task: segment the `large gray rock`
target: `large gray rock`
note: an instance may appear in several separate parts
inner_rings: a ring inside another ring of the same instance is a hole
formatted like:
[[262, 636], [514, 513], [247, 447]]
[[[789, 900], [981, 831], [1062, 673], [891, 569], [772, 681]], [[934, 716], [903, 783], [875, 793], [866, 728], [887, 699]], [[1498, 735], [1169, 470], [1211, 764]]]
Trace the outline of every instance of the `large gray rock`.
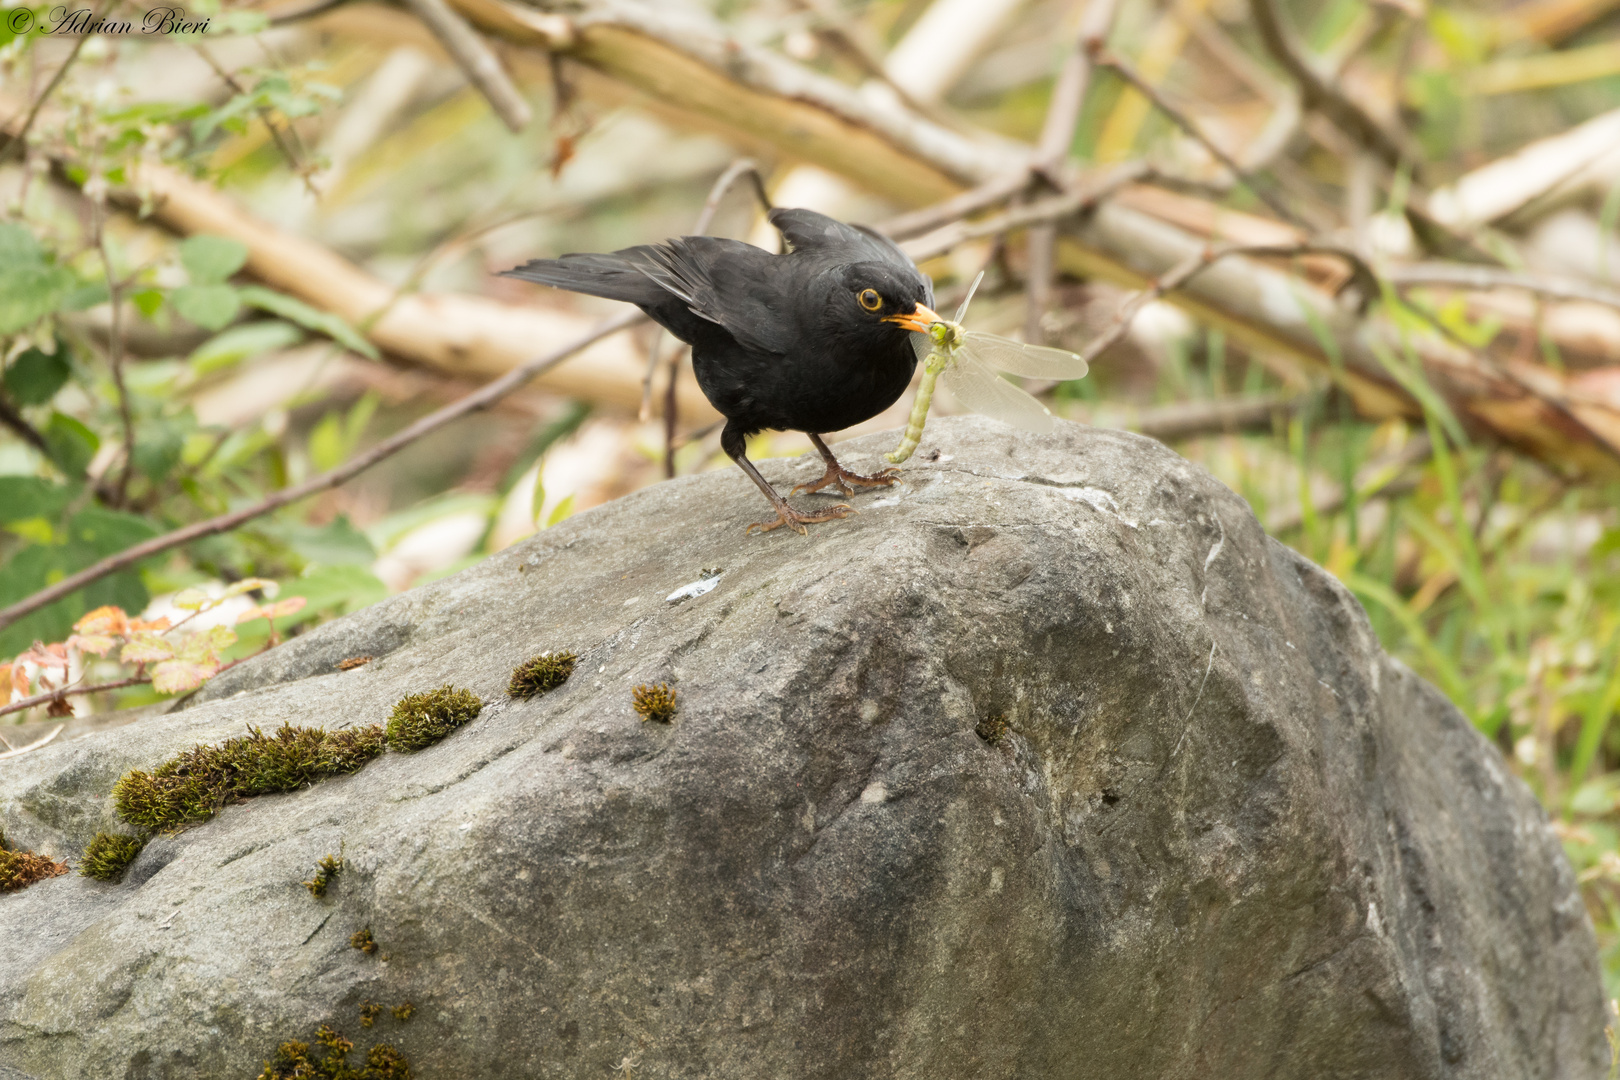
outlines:
[[[210, 822], [150, 845], [118, 886], [65, 876], [0, 900], [0, 1063], [37, 1078], [252, 1077], [277, 1044], [329, 1023], [361, 1043], [384, 1038], [409, 1054], [418, 1078], [601, 1077], [628, 1056], [651, 1078], [1599, 1077], [1606, 1057], [1595, 940], [1564, 857], [1533, 797], [1442, 695], [1381, 652], [1356, 601], [1326, 573], [1266, 537], [1241, 499], [1153, 441], [1066, 424], [1051, 438], [1022, 437], [988, 421], [935, 419], [902, 487], [857, 499], [862, 515], [797, 534], [743, 535], [767, 507], [735, 469], [670, 482], [582, 515], [473, 569], [324, 627], [222, 677], [191, 707], [0, 763], [0, 823], [15, 841], [70, 858], [113, 817], [107, 792], [120, 773], [255, 725], [375, 723], [401, 694], [453, 680], [492, 702], [472, 725], [417, 755], [388, 754], [353, 776], [227, 808]], [[502, 697], [508, 671], [534, 652], [563, 647], [583, 656], [565, 687], [525, 704]], [[640, 723], [629, 706], [633, 686], [666, 679], [680, 690], [681, 715], [670, 727]], [[352, 867], [319, 902], [300, 886], [320, 856], [342, 848]], [[358, 1005], [415, 1001], [416, 1019], [360, 1028]], [[725, 568], [716, 589], [679, 604], [664, 597], [711, 567]], [[820, 473], [803, 459], [764, 467], [782, 485]], [[999, 713], [1014, 730], [993, 747], [974, 728]], [[369, 924], [382, 950], [374, 957], [349, 948], [350, 934]], [[869, 467], [893, 435], [845, 445]], [[378, 660], [341, 674], [334, 662], [364, 652]]]

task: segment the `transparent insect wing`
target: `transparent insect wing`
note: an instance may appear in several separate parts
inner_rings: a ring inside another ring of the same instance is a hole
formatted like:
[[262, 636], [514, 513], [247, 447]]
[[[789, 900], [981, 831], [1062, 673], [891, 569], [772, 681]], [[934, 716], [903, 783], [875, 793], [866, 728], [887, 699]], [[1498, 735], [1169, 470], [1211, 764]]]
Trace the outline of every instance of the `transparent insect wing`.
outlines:
[[1036, 433], [1049, 433], [1055, 430], [1055, 422], [1051, 415], [1036, 399], [999, 376], [974, 358], [959, 350], [954, 362], [943, 371], [942, 379], [960, 406], [1018, 428]]
[[964, 299], [957, 310], [952, 321], [959, 324], [963, 321], [968, 307], [985, 275], [984, 271], [980, 271], [972, 283]]
[[919, 363], [926, 362], [934, 347], [934, 341], [930, 335], [922, 332], [913, 331], [910, 335], [912, 345]]
[[996, 335], [966, 330], [960, 352], [976, 359], [997, 370], [1025, 377], [1064, 380], [1081, 378], [1088, 373], [1088, 364], [1077, 354], [1059, 349], [1030, 345]]

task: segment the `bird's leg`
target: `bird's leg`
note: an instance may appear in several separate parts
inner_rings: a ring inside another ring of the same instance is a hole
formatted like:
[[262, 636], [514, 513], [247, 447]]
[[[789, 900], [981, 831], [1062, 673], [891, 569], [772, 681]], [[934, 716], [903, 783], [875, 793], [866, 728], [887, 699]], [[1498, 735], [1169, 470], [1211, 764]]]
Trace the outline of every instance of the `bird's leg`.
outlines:
[[819, 435], [810, 433], [809, 438], [826, 463], [826, 471], [819, 480], [794, 487], [790, 494], [817, 492], [831, 485], [846, 497], [855, 494], [848, 484], [871, 487], [892, 485], [897, 481], [899, 469], [888, 468], [875, 475], [863, 475], [848, 471], [841, 465]]
[[746, 456], [744, 435], [729, 422], [722, 432], [721, 442], [722, 448], [756, 484], [770, 501], [778, 517], [754, 523], [748, 527], [748, 532], [755, 530], [770, 531], [784, 525], [803, 535], [808, 535], [805, 525], [843, 518], [855, 512], [845, 504], [837, 504], [817, 514], [808, 514], [795, 510], [775, 490]]

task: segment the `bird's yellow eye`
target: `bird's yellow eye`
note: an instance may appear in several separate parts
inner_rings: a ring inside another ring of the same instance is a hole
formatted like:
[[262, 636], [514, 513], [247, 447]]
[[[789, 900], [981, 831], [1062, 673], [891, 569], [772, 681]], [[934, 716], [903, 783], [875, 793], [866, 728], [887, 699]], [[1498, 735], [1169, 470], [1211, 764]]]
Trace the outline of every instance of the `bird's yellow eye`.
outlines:
[[869, 288], [859, 292], [857, 299], [861, 306], [868, 311], [878, 311], [883, 303], [881, 296], [874, 290]]

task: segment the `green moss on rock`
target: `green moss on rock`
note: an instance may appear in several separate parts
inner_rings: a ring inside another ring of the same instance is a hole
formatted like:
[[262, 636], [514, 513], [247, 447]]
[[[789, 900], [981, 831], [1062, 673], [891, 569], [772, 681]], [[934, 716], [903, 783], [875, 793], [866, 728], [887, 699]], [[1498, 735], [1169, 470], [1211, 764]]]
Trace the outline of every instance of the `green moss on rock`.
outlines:
[[566, 650], [545, 652], [524, 662], [514, 669], [509, 683], [508, 692], [511, 696], [525, 699], [548, 692], [563, 684], [573, 672], [578, 660], [577, 654]]
[[324, 897], [329, 884], [344, 868], [345, 864], [342, 858], [327, 854], [317, 864], [317, 872], [313, 878], [302, 883], [314, 898]]
[[80, 874], [100, 881], [115, 882], [120, 880], [126, 868], [139, 854], [147, 842], [144, 838], [104, 832], [98, 832], [86, 849], [79, 866]]
[[198, 745], [167, 761], [150, 773], [135, 769], [123, 775], [113, 786], [114, 805], [120, 817], [131, 825], [155, 830], [176, 828], [187, 823], [207, 820], [228, 802], [253, 796], [296, 790], [324, 778], [356, 771], [387, 748], [382, 725], [335, 731], [285, 724], [269, 736], [252, 726], [247, 735], [216, 745]]
[[644, 722], [672, 723], [677, 711], [677, 696], [675, 691], [665, 683], [649, 685], [645, 684], [635, 687], [632, 696], [632, 707]]
[[481, 710], [482, 702], [475, 693], [446, 684], [434, 690], [408, 695], [396, 703], [386, 728], [389, 748], [398, 751], [414, 751], [433, 745], [475, 718]]
[[267, 1061], [257, 1080], [411, 1080], [412, 1075], [408, 1061], [398, 1049], [388, 1044], [377, 1044], [367, 1049], [364, 1064], [358, 1067], [349, 1064], [349, 1055], [354, 1048], [354, 1043], [329, 1026], [323, 1025], [316, 1031], [314, 1044], [297, 1041], [281, 1042], [273, 1061]]

